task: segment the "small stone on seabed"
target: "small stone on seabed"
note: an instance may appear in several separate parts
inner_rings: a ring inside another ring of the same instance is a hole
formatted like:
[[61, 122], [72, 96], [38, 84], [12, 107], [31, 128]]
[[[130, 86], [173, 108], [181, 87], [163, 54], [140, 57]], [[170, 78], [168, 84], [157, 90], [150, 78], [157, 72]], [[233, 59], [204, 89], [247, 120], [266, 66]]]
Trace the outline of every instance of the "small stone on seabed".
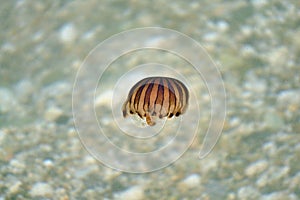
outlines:
[[19, 81], [15, 86], [14, 91], [16, 95], [17, 99], [18, 97], [19, 102], [27, 102], [32, 94], [33, 94], [34, 90], [34, 86], [33, 86], [32, 82], [26, 79]]
[[247, 186], [240, 188], [238, 191], [238, 196], [237, 194], [238, 198], [237, 199], [241, 200], [254, 199], [258, 199], [258, 198], [260, 195], [259, 191], [255, 188], [251, 186]]
[[107, 168], [105, 171], [103, 179], [107, 181], [110, 181], [120, 175], [121, 173], [120, 171], [112, 170], [114, 169]]
[[0, 49], [4, 52], [12, 53], [16, 51], [16, 47], [13, 43], [7, 42], [6, 42], [3, 44], [2, 45]]
[[182, 185], [188, 188], [192, 188], [199, 187], [201, 182], [201, 177], [197, 174], [191, 174], [182, 181]]
[[298, 198], [294, 193], [290, 193], [285, 191], [278, 191], [280, 192], [275, 192], [268, 194], [263, 195], [260, 199], [263, 200], [284, 200], [282, 199], [289, 200], [297, 200]]
[[30, 192], [29, 192], [32, 197], [49, 197], [53, 194], [53, 190], [51, 186], [47, 183], [41, 182], [37, 182], [39, 183], [35, 183], [31, 189]]
[[222, 31], [224, 31], [228, 30], [229, 25], [228, 24], [226, 21], [218, 21], [216, 24], [217, 28]]
[[49, 121], [53, 122], [61, 116], [62, 116], [63, 112], [60, 108], [55, 107], [51, 107], [47, 109], [45, 115], [45, 119]]
[[143, 187], [139, 186], [133, 186], [131, 187], [126, 190], [116, 194], [115, 197], [115, 199], [120, 200], [139, 200], [144, 199], [144, 191]]
[[6, 113], [10, 111], [12, 112], [12, 111], [16, 110], [17, 105], [18, 106], [15, 98], [13, 94], [9, 89], [2, 87], [0, 87], [0, 113]]
[[218, 38], [218, 34], [215, 32], [209, 32], [207, 33], [203, 36], [204, 40], [208, 42], [212, 42], [216, 40]]
[[300, 90], [296, 89], [290, 89], [288, 90], [284, 90], [280, 92], [279, 93], [277, 97], [277, 102], [278, 106], [282, 108], [286, 108], [290, 105], [298, 105], [298, 104], [300, 100]]
[[270, 112], [266, 112], [264, 116], [264, 121], [263, 121], [266, 128], [267, 128], [273, 131], [277, 131], [284, 127], [284, 122], [281, 116], [274, 111], [268, 111]]
[[47, 159], [43, 161], [43, 165], [47, 167], [53, 167], [54, 165], [53, 160], [49, 159]]
[[258, 174], [259, 174], [265, 170], [268, 166], [268, 162], [264, 160], [262, 160], [255, 162], [250, 165], [245, 169], [245, 173], [248, 177], [252, 177]]
[[265, 0], [252, 0], [251, 2], [255, 7], [260, 8], [266, 5], [267, 3], [267, 1]]
[[71, 23], [67, 23], [69, 24], [65, 24], [60, 30], [60, 34], [59, 36], [61, 41], [65, 43], [69, 43], [74, 41], [77, 35], [77, 32], [75, 26]]
[[22, 184], [22, 182], [20, 181], [15, 182], [13, 185], [12, 184], [9, 188], [9, 192], [10, 194], [14, 194], [18, 192], [20, 188], [20, 187]]
[[24, 163], [19, 160], [15, 159], [13, 159], [10, 161], [10, 165], [15, 168], [22, 170], [24, 170], [26, 167]]
[[96, 97], [95, 102], [96, 107], [101, 106], [105, 106], [109, 107], [111, 104], [113, 97], [113, 92], [112, 90], [108, 90], [101, 93], [101, 94]]

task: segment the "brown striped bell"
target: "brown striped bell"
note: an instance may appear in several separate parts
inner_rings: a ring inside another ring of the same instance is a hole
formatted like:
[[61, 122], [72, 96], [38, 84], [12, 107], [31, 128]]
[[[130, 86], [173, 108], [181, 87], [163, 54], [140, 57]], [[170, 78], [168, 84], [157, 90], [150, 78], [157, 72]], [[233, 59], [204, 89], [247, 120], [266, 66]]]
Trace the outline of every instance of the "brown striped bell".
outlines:
[[174, 116], [178, 116], [186, 111], [188, 105], [189, 93], [185, 85], [180, 81], [176, 79], [168, 77], [149, 77], [141, 80], [134, 85], [129, 92], [127, 99], [123, 105], [122, 110], [124, 118], [128, 116], [128, 113], [133, 114], [138, 114], [139, 117], [143, 119], [146, 118], [147, 124], [151, 126], [156, 125], [152, 117], [159, 117], [160, 119], [164, 117], [172, 118]]

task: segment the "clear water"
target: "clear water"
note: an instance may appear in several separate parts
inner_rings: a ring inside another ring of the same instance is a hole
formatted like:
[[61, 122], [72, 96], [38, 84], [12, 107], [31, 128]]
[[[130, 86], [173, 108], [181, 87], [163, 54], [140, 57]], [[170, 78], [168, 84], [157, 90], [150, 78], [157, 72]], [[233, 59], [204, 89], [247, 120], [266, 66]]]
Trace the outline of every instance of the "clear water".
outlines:
[[[162, 2], [130, 1], [44, 1], [18, 0], [20, 1], [1, 1], [0, 15], [0, 199], [230, 199], [300, 199], [300, 169], [298, 161], [300, 157], [300, 106], [300, 81], [299, 38], [300, 6], [298, 1], [217, 1], [166, 1]], [[138, 133], [160, 131], [135, 126], [141, 121], [135, 121], [134, 117], [124, 122], [120, 108], [132, 84], [144, 77], [154, 75], [175, 76], [187, 85], [191, 93], [188, 112], [179, 118], [167, 120], [163, 130], [150, 139], [142, 140], [124, 134], [125, 130]], [[129, 33], [123, 37], [121, 32], [144, 27], [161, 27], [166, 29], [158, 34], [150, 34], [148, 28], [142, 36]], [[165, 34], [169, 28], [200, 43], [205, 51], [197, 51], [198, 47], [172, 34]], [[100, 43], [112, 36], [118, 38], [106, 46]], [[164, 49], [152, 49], [138, 48], [141, 43], [145, 46], [164, 47]], [[223, 82], [226, 93], [226, 101], [222, 97], [223, 85], [218, 84]], [[218, 137], [218, 127], [222, 127], [221, 136], [216, 144]], [[204, 151], [208, 153], [199, 160], [199, 153]], [[133, 52], [122, 52], [122, 48], [131, 48]], [[225, 109], [226, 102], [226, 118], [219, 117]], [[157, 148], [162, 150], [152, 154]], [[135, 155], [140, 152], [149, 154]], [[121, 153], [123, 148], [128, 153]], [[207, 135], [210, 126], [211, 134]]]

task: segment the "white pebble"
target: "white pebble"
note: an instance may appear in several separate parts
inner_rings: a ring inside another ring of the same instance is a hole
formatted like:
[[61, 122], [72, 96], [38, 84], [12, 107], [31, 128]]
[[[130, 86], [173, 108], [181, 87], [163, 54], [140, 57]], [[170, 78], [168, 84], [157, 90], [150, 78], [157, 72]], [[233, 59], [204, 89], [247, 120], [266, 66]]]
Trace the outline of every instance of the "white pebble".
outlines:
[[270, 142], [266, 142], [263, 146], [263, 151], [265, 152], [270, 156], [275, 156], [277, 153], [277, 147], [275, 143], [276, 142], [271, 141]]
[[140, 186], [133, 186], [128, 189], [119, 193], [118, 192], [115, 196], [115, 199], [120, 200], [140, 200], [144, 199], [144, 188]]
[[60, 40], [64, 43], [69, 43], [73, 42], [76, 38], [77, 36], [77, 32], [75, 26], [71, 23], [67, 23], [69, 24], [65, 24], [60, 30], [60, 36], [59, 34]]
[[24, 163], [16, 159], [12, 159], [10, 162], [10, 165], [15, 168], [23, 170], [24, 168], [25, 170], [25, 166], [26, 167]]
[[31, 189], [30, 192], [29, 192], [32, 197], [49, 197], [53, 194], [53, 190], [51, 186], [47, 183], [41, 182], [37, 182], [39, 183], [35, 183]]
[[101, 106], [105, 106], [110, 107], [112, 102], [113, 96], [113, 92], [112, 90], [109, 90], [105, 91], [96, 97], [95, 102], [96, 107]]
[[216, 24], [217, 28], [221, 31], [225, 31], [228, 30], [229, 25], [228, 24], [227, 22], [222, 20], [223, 21], [218, 21]]
[[269, 174], [265, 173], [261, 175], [261, 177], [260, 175], [256, 181], [256, 185], [258, 188], [262, 188], [266, 186], [269, 182], [268, 175]]
[[284, 90], [280, 92], [279, 93], [277, 99], [277, 103], [278, 103], [280, 107], [284, 108], [291, 104], [298, 104], [300, 101], [300, 90], [296, 90], [290, 89], [292, 90]]
[[273, 131], [277, 131], [281, 129], [283, 126], [284, 128], [284, 122], [282, 118], [276, 111], [272, 110], [269, 111], [264, 114], [263, 124], [264, 123], [265, 128], [267, 128]]
[[237, 117], [232, 117], [229, 121], [231, 127], [235, 127], [239, 125], [241, 122], [241, 120]]
[[108, 168], [106, 168], [103, 179], [106, 181], [110, 181], [119, 176], [120, 174], [121, 176], [121, 172], [119, 171], [118, 171]]
[[15, 86], [15, 91], [14, 91], [20, 102], [27, 102], [28, 98], [29, 100], [30, 95], [34, 93], [34, 87], [31, 81], [30, 81], [26, 79], [19, 81]]
[[16, 107], [18, 107], [18, 104], [14, 96], [10, 90], [6, 88], [2, 87], [0, 87], [0, 113], [12, 112], [16, 110]]
[[273, 167], [270, 167], [257, 179], [256, 184], [259, 188], [262, 188], [266, 186], [267, 185], [271, 185], [275, 182], [277, 182], [281, 179], [285, 177], [287, 177], [288, 174], [290, 170], [291, 169], [287, 166], [281, 167], [277, 167], [271, 166]]
[[254, 30], [252, 26], [244, 25], [242, 25], [241, 30], [242, 34], [244, 37], [249, 36], [253, 33], [253, 29]]
[[63, 111], [59, 108], [55, 107], [51, 107], [47, 109], [45, 115], [44, 114], [45, 119], [52, 122], [59, 118], [63, 113]]
[[86, 40], [90, 40], [94, 38], [96, 34], [96, 31], [94, 30], [90, 30], [92, 31], [85, 32], [82, 37], [82, 38]]
[[5, 138], [7, 134], [2, 130], [0, 128], [0, 146], [4, 140], [5, 142]]
[[53, 160], [49, 159], [47, 159], [43, 161], [43, 165], [47, 167], [53, 167], [54, 165]]
[[258, 8], [260, 8], [266, 5], [267, 3], [267, 1], [265, 0], [253, 0], [251, 1], [254, 6]]
[[263, 94], [264, 94], [267, 89], [267, 84], [265, 80], [261, 79], [258, 77], [256, 75], [253, 71], [249, 71], [247, 74], [247, 76], [246, 80], [244, 84], [244, 88], [252, 93]]
[[208, 42], [212, 42], [216, 41], [217, 37], [218, 39], [218, 34], [215, 32], [209, 32], [205, 34], [204, 34], [203, 38]]
[[9, 187], [9, 192], [8, 190], [9, 194], [14, 194], [18, 192], [22, 184], [22, 182], [20, 181], [18, 181], [14, 183]]
[[240, 188], [238, 191], [238, 196], [237, 194], [238, 198], [237, 199], [241, 200], [254, 199], [258, 199], [258, 198], [260, 195], [259, 191], [255, 188], [251, 186], [247, 186]]
[[205, 174], [211, 172], [209, 171], [215, 170], [217, 169], [219, 164], [218, 165], [218, 160], [215, 158], [209, 158], [211, 159], [207, 159], [207, 160], [201, 167], [201, 174]]
[[182, 185], [188, 188], [195, 188], [200, 186], [201, 180], [201, 179], [200, 175], [196, 174], [191, 174], [182, 181]]
[[284, 73], [284, 67], [286, 64], [288, 59], [289, 51], [288, 47], [278, 47], [280, 48], [275, 48], [270, 51], [267, 56], [269, 62], [272, 67], [269, 69], [272, 69], [274, 73], [275, 72], [281, 74], [279, 73]]
[[284, 191], [278, 191], [274, 192], [263, 195], [262, 196], [260, 199], [263, 200], [284, 200], [282, 199], [287, 200], [296, 200], [299, 198], [293, 193], [292, 193]]
[[160, 44], [165, 41], [165, 38], [160, 36], [156, 36], [156, 37], [149, 38], [145, 43], [146, 46], [156, 46]]
[[258, 174], [259, 174], [265, 170], [268, 166], [268, 162], [264, 160], [262, 160], [255, 162], [250, 165], [245, 169], [245, 173], [248, 177], [252, 177]]
[[5, 42], [1, 47], [1, 50], [5, 52], [12, 53], [16, 51], [16, 49], [15, 45], [9, 42]]

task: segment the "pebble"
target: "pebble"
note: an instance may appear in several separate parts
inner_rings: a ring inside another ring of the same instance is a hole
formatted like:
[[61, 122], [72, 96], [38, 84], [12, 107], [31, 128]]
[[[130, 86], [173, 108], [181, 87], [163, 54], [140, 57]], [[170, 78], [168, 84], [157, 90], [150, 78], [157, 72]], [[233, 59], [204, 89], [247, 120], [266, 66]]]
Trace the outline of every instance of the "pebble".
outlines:
[[263, 200], [298, 200], [298, 197], [293, 193], [291, 193], [283, 191], [277, 191], [279, 192], [275, 191], [277, 192], [273, 192], [269, 194], [262, 195], [260, 199]]
[[209, 160], [208, 158], [202, 166], [201, 164], [201, 174], [206, 174], [211, 172], [209, 171], [213, 171], [217, 169], [219, 165], [218, 160], [219, 159], [214, 158], [211, 156]]
[[39, 183], [35, 183], [29, 192], [29, 194], [33, 197], [51, 197], [53, 193], [53, 189], [52, 189], [51, 185], [47, 184], [49, 183], [41, 182], [37, 182]]
[[60, 40], [64, 43], [70, 43], [74, 41], [76, 39], [77, 35], [77, 31], [73, 23], [66, 23], [68, 24], [64, 24], [61, 28], [59, 32], [59, 36]]
[[295, 190], [299, 188], [300, 188], [300, 172], [297, 173], [297, 174], [292, 177], [289, 181], [289, 188]]
[[284, 122], [280, 115], [278, 114], [276, 113], [278, 112], [273, 111], [269, 111], [264, 114], [264, 122], [263, 120], [264, 124], [265, 128], [266, 128], [273, 131], [277, 131], [284, 127]]
[[87, 189], [87, 191], [86, 189], [82, 195], [83, 198], [84, 196], [84, 199], [96, 199], [97, 198], [97, 194], [96, 190], [91, 189]]
[[257, 175], [258, 174], [262, 173], [268, 166], [268, 162], [265, 160], [261, 160], [256, 162], [248, 166], [245, 170], [245, 174], [249, 177], [253, 177]]
[[5, 142], [5, 137], [6, 135], [4, 131], [0, 129], [0, 146], [4, 140]]
[[57, 120], [57, 119], [63, 115], [63, 111], [60, 108], [56, 107], [51, 107], [47, 109], [44, 116], [47, 121], [53, 122]]
[[252, 29], [254, 28], [248, 25], [242, 25], [241, 28], [241, 32], [244, 37], [246, 37], [250, 36], [253, 32], [254, 29]]
[[64, 200], [68, 200], [70, 199], [67, 193], [68, 193], [66, 189], [66, 188], [61, 187], [57, 187], [55, 190], [55, 192], [54, 192], [56, 197], [60, 197], [58, 198], [53, 198], [55, 199]]
[[120, 174], [121, 176], [121, 172], [119, 171], [108, 168], [105, 170], [105, 171], [103, 179], [106, 181], [110, 181], [119, 176]]
[[216, 26], [220, 31], [224, 31], [223, 32], [228, 30], [229, 26], [229, 25], [226, 21], [220, 20], [222, 21], [218, 21], [216, 24]]
[[26, 165], [24, 163], [17, 159], [14, 159], [10, 160], [10, 163], [11, 171], [16, 174], [20, 174], [24, 172], [23, 171], [26, 169]]
[[9, 189], [8, 193], [10, 194], [14, 194], [18, 192], [20, 188], [20, 187], [22, 184], [22, 182], [20, 181], [18, 181], [14, 183], [9, 187]]
[[277, 147], [275, 142], [271, 141], [267, 142], [263, 145], [263, 151], [267, 153], [267, 155], [272, 157], [277, 155], [277, 148], [279, 147]]
[[262, 188], [268, 185], [272, 185], [277, 183], [281, 181], [282, 178], [287, 176], [290, 170], [290, 167], [286, 166], [282, 167], [269, 167], [268, 170], [267, 170], [259, 176], [256, 182], [256, 186], [257, 184], [258, 188]]
[[260, 194], [258, 190], [252, 186], [246, 186], [244, 187], [243, 187], [239, 189], [237, 194], [238, 198], [236, 199], [243, 200], [254, 199], [258, 199], [260, 196]]
[[95, 105], [96, 107], [103, 106], [110, 107], [112, 102], [113, 96], [113, 92], [112, 90], [109, 90], [105, 91], [96, 97], [95, 101]]
[[160, 36], [155, 36], [157, 37], [149, 38], [146, 42], [146, 46], [157, 46], [164, 42], [165, 38]]
[[284, 90], [279, 93], [277, 99], [278, 106], [283, 109], [287, 109], [290, 105], [299, 105], [300, 99], [300, 90], [288, 89], [290, 90]]
[[[266, 92], [267, 88], [267, 84], [265, 80], [258, 77], [257, 76], [253, 71], [249, 71], [246, 75], [246, 82], [244, 84], [245, 89], [248, 90], [253, 93], [260, 94], [264, 94]], [[253, 96], [253, 95], [254, 94], [250, 95]]]
[[289, 51], [288, 47], [277, 47], [279, 48], [274, 48], [274, 49], [270, 51], [268, 57], [267, 57], [269, 62], [271, 66], [275, 66], [270, 68], [272, 71], [278, 74], [283, 73], [285, 68], [284, 67], [288, 59]]
[[254, 6], [258, 8], [261, 8], [267, 4], [267, 1], [265, 0], [253, 0], [251, 1]]
[[27, 80], [21, 80], [16, 84], [14, 88], [14, 93], [16, 94], [16, 98], [17, 96], [19, 102], [24, 103], [28, 103], [30, 102], [30, 98], [31, 96], [34, 92], [34, 87], [31, 81]]
[[12, 93], [9, 89], [2, 87], [0, 87], [0, 113], [4, 113], [11, 112], [15, 110], [16, 110], [17, 102]]
[[94, 38], [96, 34], [97, 30], [91, 30], [86, 32], [82, 35], [82, 39], [89, 40], [95, 39]]
[[1, 50], [4, 52], [12, 53], [16, 51], [16, 47], [13, 43], [7, 42], [6, 42], [1, 46]]
[[188, 176], [181, 182], [181, 184], [180, 185], [190, 189], [193, 188], [199, 187], [201, 183], [201, 176], [197, 174], [192, 174]]
[[240, 125], [241, 121], [239, 117], [234, 117], [236, 116], [233, 117], [229, 119], [229, 123], [230, 127], [238, 127], [236, 126]]
[[43, 161], [43, 165], [46, 167], [53, 167], [54, 165], [54, 163], [52, 159], [46, 159]]
[[131, 187], [126, 190], [119, 193], [116, 193], [114, 196], [116, 200], [140, 200], [145, 199], [144, 188], [140, 186], [133, 186]]
[[203, 39], [207, 42], [215, 42], [217, 40], [218, 36], [219, 35], [215, 32], [209, 32], [205, 34], [204, 33]]

